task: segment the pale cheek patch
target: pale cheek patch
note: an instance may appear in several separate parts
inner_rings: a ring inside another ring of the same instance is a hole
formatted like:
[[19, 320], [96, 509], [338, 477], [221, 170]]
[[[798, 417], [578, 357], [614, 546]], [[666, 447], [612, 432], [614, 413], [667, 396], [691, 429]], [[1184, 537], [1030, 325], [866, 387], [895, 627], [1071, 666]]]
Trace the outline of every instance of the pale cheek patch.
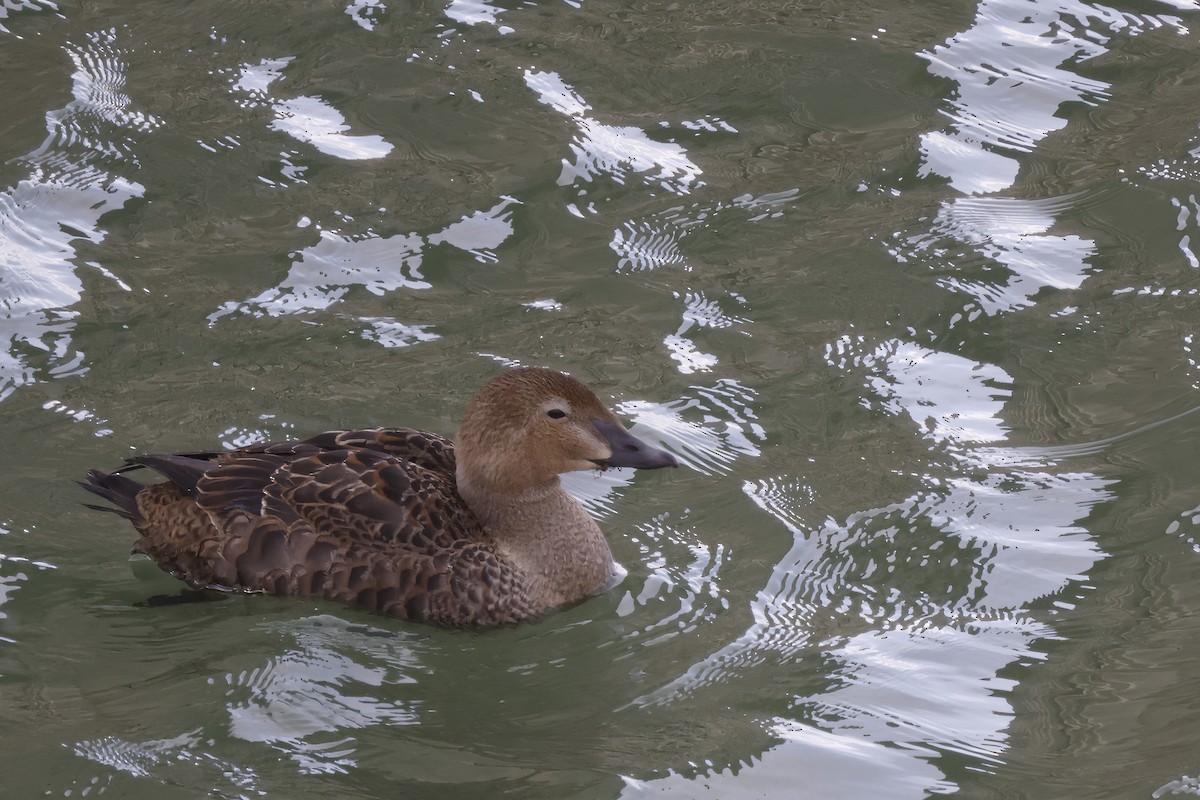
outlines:
[[605, 459], [609, 458], [613, 455], [611, 446], [607, 441], [588, 430], [580, 432], [586, 439], [590, 446], [590, 452], [589, 459]]

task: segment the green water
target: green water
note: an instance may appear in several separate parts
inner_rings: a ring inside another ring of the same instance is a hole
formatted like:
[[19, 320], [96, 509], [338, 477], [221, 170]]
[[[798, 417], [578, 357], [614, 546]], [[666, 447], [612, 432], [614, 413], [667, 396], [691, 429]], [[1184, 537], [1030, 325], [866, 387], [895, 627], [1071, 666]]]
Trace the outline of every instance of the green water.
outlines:
[[[1200, 791], [1200, 616], [1200, 361], [1200, 67], [1196, 3], [984, 0], [976, 4], [618, 3], [609, 2], [67, 3], [28, 0], [0, 6], [0, 423], [5, 443], [0, 543], [0, 793], [5, 797], [916, 798], [945, 793], [984, 798], [1148, 798]], [[472, 391], [512, 363], [551, 365], [587, 381], [643, 437], [671, 449], [685, 466], [668, 474], [573, 476], [570, 484], [598, 518], [629, 577], [606, 595], [524, 627], [481, 634], [427, 629], [313, 601], [230, 595], [184, 603], [179, 582], [128, 555], [135, 535], [120, 518], [88, 511], [73, 480], [134, 453], [215, 448], [352, 426], [411, 425], [451, 435]]]

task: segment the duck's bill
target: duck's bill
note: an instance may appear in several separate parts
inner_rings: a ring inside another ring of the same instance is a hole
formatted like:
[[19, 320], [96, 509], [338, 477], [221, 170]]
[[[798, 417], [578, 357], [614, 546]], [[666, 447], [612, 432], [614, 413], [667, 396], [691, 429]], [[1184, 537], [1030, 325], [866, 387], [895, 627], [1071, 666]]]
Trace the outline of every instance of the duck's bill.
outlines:
[[617, 422], [603, 419], [593, 420], [594, 428], [609, 443], [612, 453], [610, 458], [592, 461], [601, 468], [626, 467], [641, 469], [653, 469], [679, 466], [676, 458], [667, 451], [652, 446], [634, 436]]

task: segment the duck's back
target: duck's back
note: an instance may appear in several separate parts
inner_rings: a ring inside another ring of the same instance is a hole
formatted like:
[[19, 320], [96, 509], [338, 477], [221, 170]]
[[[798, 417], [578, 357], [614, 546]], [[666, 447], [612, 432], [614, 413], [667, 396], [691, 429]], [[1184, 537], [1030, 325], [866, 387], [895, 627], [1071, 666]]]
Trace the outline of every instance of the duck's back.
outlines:
[[517, 621], [535, 613], [520, 575], [499, 556], [455, 487], [454, 444], [441, 437], [408, 428], [329, 432], [304, 441], [260, 444], [234, 451], [139, 457], [129, 465], [151, 467], [170, 480], [147, 487], [119, 474], [91, 473], [85, 487], [115, 503], [142, 535], [134, 547], [194, 587], [220, 586], [249, 591], [320, 597], [352, 603], [395, 616], [448, 624], [489, 625]]

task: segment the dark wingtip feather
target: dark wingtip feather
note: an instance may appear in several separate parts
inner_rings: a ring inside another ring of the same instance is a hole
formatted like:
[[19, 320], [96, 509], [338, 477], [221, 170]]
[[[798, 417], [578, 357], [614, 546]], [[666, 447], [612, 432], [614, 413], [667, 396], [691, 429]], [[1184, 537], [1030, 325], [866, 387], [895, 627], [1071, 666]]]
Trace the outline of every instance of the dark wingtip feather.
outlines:
[[197, 482], [210, 470], [217, 466], [214, 462], [183, 455], [143, 455], [130, 459], [128, 463], [148, 467], [159, 473], [190, 494], [195, 494]]
[[[124, 517], [127, 516], [123, 510], [109, 506], [103, 506], [91, 503], [81, 503], [84, 507], [92, 510], [117, 514]], [[75, 482], [81, 485], [83, 485], [82, 482]]]
[[94, 469], [88, 471], [86, 481], [75, 482], [86, 490], [112, 503], [115, 508], [87, 504], [83, 505], [93, 509], [115, 513], [134, 523], [141, 521], [141, 516], [137, 506], [137, 495], [144, 488], [143, 484], [115, 473], [105, 473]]

